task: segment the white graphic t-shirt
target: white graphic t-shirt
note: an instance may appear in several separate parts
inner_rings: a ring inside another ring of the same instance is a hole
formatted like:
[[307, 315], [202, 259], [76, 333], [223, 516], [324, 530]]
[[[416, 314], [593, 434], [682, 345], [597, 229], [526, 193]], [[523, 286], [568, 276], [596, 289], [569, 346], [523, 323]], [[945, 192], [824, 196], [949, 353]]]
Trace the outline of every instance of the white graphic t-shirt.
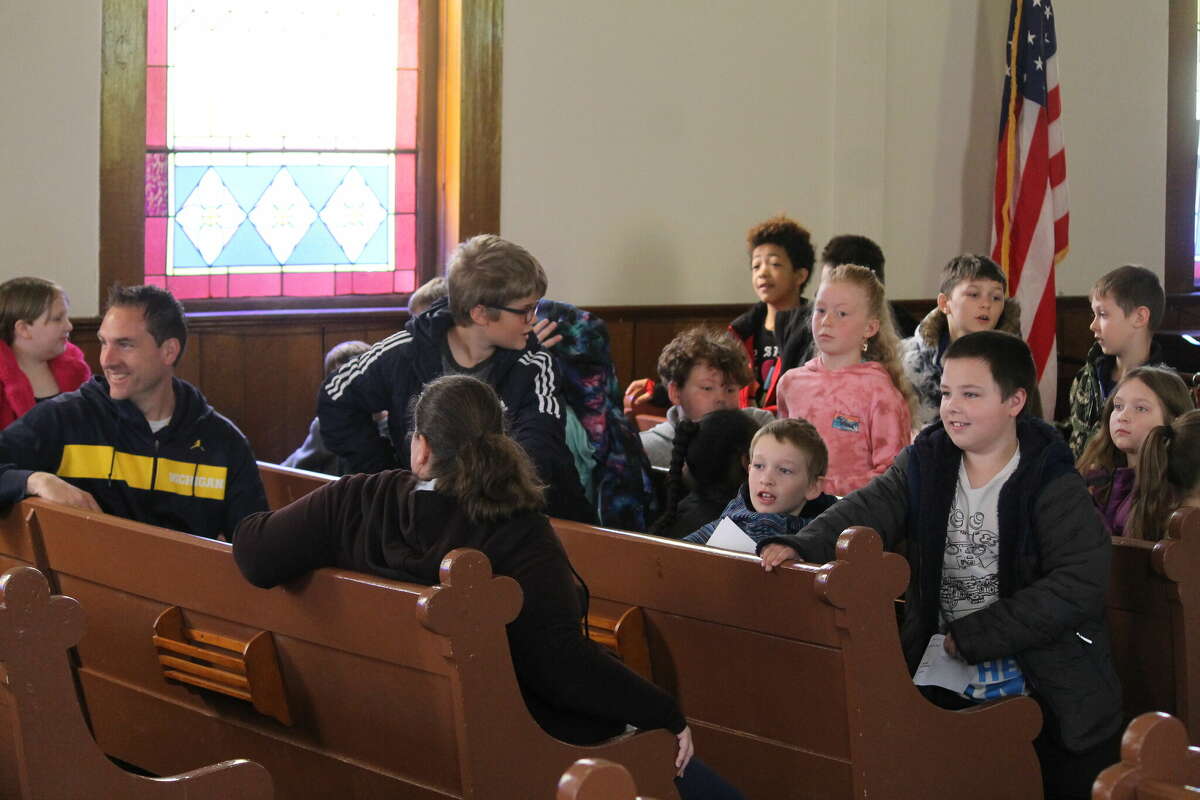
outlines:
[[[965, 463], [960, 466], [955, 496], [948, 519], [940, 595], [942, 631], [948, 630], [949, 623], [989, 606], [999, 598], [998, 563], [999, 558], [998, 501], [1001, 489], [1019, 464], [1019, 448], [1008, 463], [985, 485], [972, 489], [966, 471]], [[1025, 691], [1024, 677], [1013, 657], [986, 660], [975, 665], [975, 679], [961, 692], [965, 697], [981, 700], [1021, 694]]]

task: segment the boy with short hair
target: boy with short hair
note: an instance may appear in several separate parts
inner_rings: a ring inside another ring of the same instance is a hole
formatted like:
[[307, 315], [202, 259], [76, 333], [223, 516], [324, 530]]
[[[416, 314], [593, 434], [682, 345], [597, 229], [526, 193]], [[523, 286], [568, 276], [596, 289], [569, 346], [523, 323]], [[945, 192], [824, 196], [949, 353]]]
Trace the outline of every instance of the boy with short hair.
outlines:
[[417, 316], [425, 311], [441, 298], [446, 297], [448, 291], [445, 277], [437, 276], [423, 284], [409, 297], [409, 310], [410, 316]]
[[[658, 362], [658, 371], [672, 404], [668, 410], [666, 421], [640, 434], [643, 447], [652, 465], [665, 468], [670, 466], [676, 426], [683, 418], [696, 422], [713, 410], [739, 408], [739, 395], [742, 389], [754, 380], [740, 343], [727, 332], [698, 325], [679, 334], [662, 350]], [[761, 425], [773, 420], [773, 414], [762, 409], [744, 408], [745, 412]]]
[[941, 397], [940, 386], [944, 354], [949, 346], [964, 334], [993, 329], [1020, 336], [1020, 306], [1014, 298], [1006, 298], [1007, 279], [999, 265], [987, 257], [973, 254], [965, 254], [951, 259], [943, 269], [936, 308], [930, 311], [918, 326], [916, 332], [903, 342], [902, 361], [905, 371], [917, 394], [921, 412], [920, 418], [913, 421], [915, 428], [936, 420]]
[[[510, 419], [512, 436], [531, 456], [547, 489], [547, 511], [554, 516], [591, 522], [592, 515], [564, 440], [564, 412], [551, 355], [540, 348], [532, 329], [538, 305], [548, 286], [542, 267], [526, 249], [494, 235], [479, 235], [458, 245], [447, 268], [448, 298], [436, 301], [426, 312], [409, 320], [404, 330], [385, 338], [328, 378], [319, 395], [318, 414], [325, 443], [353, 472], [376, 472], [397, 466], [408, 467], [409, 403], [429, 381], [446, 374], [468, 374], [490, 383], [500, 396]], [[379, 434], [372, 414], [387, 411], [390, 441]]]
[[794, 536], [778, 537], [759, 543], [763, 566], [769, 572], [789, 558], [821, 563], [833, 560], [838, 535], [852, 524], [875, 527], [889, 550], [903, 550], [912, 568], [900, 641], [911, 672], [924, 658], [945, 655], [969, 665], [963, 685], [922, 688], [930, 699], [946, 707], [968, 707], [984, 699], [1030, 693], [1043, 708], [1044, 725], [1034, 744], [1041, 762], [1047, 797], [1090, 797], [1090, 785], [1100, 769], [1116, 760], [1121, 716], [1120, 686], [1112, 664], [1103, 606], [1110, 568], [1111, 541], [1074, 466], [1072, 454], [1052, 426], [1032, 416], [1026, 403], [1036, 387], [1036, 372], [1029, 349], [1020, 338], [993, 330], [965, 334], [947, 348], [941, 384], [941, 422], [924, 429], [887, 472], [833, 506]]
[[1089, 295], [1093, 316], [1090, 328], [1096, 340], [1088, 352], [1085, 363], [1073, 380], [1070, 391], [1070, 413], [1062, 428], [1071, 448], [1077, 457], [1081, 454], [1087, 441], [1099, 426], [1103, 407], [1110, 393], [1126, 372], [1144, 364], [1162, 363], [1161, 348], [1153, 339], [1153, 333], [1161, 323], [1165, 307], [1165, 295], [1158, 276], [1150, 270], [1136, 265], [1126, 265], [1111, 271], [1097, 280]]
[[740, 405], [772, 409], [776, 406], [775, 387], [783, 370], [782, 353], [792, 349], [791, 340], [806, 338], [807, 315], [803, 312], [807, 302], [801, 295], [811, 276], [814, 264], [814, 252], [809, 232], [794, 220], [781, 215], [754, 226], [747, 235], [752, 285], [760, 301], [730, 324], [729, 329], [740, 340], [752, 367], [754, 381], [741, 391]]

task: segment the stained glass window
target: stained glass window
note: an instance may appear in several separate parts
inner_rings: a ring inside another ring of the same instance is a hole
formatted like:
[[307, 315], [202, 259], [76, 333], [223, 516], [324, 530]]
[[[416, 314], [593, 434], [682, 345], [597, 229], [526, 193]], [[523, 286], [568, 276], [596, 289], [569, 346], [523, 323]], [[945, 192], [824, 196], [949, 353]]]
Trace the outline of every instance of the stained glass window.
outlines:
[[416, 145], [418, 0], [356, 0], [352, 3], [330, 3], [326, 0], [148, 0], [145, 281], [169, 288], [180, 298], [314, 296], [408, 292], [414, 287], [416, 266]]

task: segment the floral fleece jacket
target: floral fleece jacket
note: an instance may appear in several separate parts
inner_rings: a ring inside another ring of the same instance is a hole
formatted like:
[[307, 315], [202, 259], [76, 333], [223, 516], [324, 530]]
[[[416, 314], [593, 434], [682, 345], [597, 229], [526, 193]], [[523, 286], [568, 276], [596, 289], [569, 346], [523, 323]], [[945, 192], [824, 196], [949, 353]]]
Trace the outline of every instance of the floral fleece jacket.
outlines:
[[[903, 340], [901, 357], [904, 370], [915, 390], [919, 403], [918, 418], [913, 421], [915, 428], [923, 427], [938, 418], [941, 396], [940, 391], [943, 355], [949, 344], [948, 322], [944, 313], [935, 307], [920, 322], [914, 335]], [[996, 329], [1020, 336], [1020, 305], [1014, 298], [1007, 298]]]

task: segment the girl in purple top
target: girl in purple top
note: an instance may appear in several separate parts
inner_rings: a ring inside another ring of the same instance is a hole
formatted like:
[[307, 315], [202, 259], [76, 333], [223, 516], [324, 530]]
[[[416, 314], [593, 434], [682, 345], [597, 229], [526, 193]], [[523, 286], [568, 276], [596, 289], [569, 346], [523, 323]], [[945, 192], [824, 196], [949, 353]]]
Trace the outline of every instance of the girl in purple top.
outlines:
[[1171, 369], [1163, 367], [1143, 366], [1131, 370], [1123, 377], [1107, 400], [1102, 417], [1106, 422], [1088, 442], [1076, 465], [1087, 482], [1094, 501], [1113, 535], [1123, 536], [1138, 487], [1137, 456], [1149, 432], [1159, 426], [1170, 425], [1175, 418], [1194, 407], [1192, 396], [1183, 380]]

